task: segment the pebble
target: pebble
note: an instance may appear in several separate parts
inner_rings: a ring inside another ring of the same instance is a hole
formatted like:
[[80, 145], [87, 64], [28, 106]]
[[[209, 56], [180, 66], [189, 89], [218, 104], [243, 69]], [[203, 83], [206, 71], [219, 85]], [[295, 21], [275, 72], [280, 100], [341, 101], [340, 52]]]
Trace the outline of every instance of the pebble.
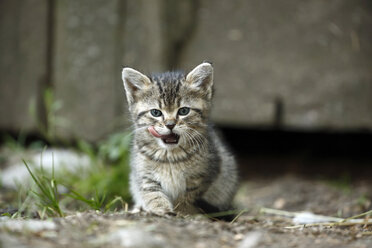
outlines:
[[0, 221], [0, 229], [6, 229], [10, 231], [20, 232], [23, 231], [35, 232], [35, 233], [47, 230], [54, 230], [56, 229], [56, 225], [53, 221], [33, 220], [25, 220], [10, 219], [6, 220]]
[[[48, 149], [44, 151], [36, 154], [26, 161], [30, 168], [40, 168], [41, 163], [44, 170], [51, 172], [54, 165], [55, 172], [59, 172], [57, 171], [63, 169], [73, 172], [78, 170], [82, 168], [86, 168], [90, 166], [90, 158], [86, 155], [80, 154], [74, 151], [65, 149]], [[24, 185], [24, 183], [30, 181], [31, 177], [26, 167], [22, 161], [11, 165], [1, 171], [0, 176], [0, 181], [2, 182], [2, 186], [12, 189], [17, 189], [19, 183], [20, 184]]]
[[166, 247], [166, 243], [164, 239], [159, 235], [155, 235], [151, 233], [138, 228], [121, 228], [109, 234], [105, 237], [101, 238], [101, 243], [119, 244], [122, 247], [134, 248], [141, 247], [155, 248], [156, 247]]
[[249, 233], [245, 235], [244, 239], [242, 240], [238, 246], [238, 248], [251, 248], [256, 247], [261, 240], [262, 238], [262, 233], [260, 232], [255, 231], [253, 232], [249, 232]]

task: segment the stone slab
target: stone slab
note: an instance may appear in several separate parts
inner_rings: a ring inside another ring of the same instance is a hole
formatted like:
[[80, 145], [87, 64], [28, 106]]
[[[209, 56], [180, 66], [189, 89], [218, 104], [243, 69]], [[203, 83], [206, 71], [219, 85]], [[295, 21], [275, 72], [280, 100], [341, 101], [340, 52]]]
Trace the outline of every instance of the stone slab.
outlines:
[[162, 27], [162, 15], [163, 1], [159, 0], [148, 1], [144, 0], [126, 0], [125, 25], [122, 33], [123, 39], [123, 46], [124, 52], [122, 61], [122, 65], [131, 67], [141, 71], [146, 74], [163, 71], [167, 69], [165, 59], [165, 45]]
[[59, 136], [67, 139], [74, 137], [90, 140], [99, 140], [119, 126], [125, 126], [126, 120], [123, 115], [124, 104], [123, 95], [123, 88], [121, 80], [121, 70], [122, 46], [120, 42], [120, 36], [122, 29], [121, 17], [123, 9], [122, 1], [115, 0], [111, 1], [99, 0], [89, 1], [85, 0], [65, 1], [56, 1], [55, 57], [54, 62], [54, 87], [57, 99], [63, 103], [59, 116], [68, 122], [67, 126], [58, 129]]
[[201, 5], [197, 30], [183, 54], [181, 64], [185, 68], [189, 69], [204, 60], [213, 61], [215, 69], [216, 96], [213, 119], [219, 123], [227, 125], [262, 126], [276, 126], [305, 129], [357, 129], [361, 128], [372, 129], [372, 5], [362, 0], [354, 1], [340, 0], [324, 1], [320, 0], [308, 1], [283, 0], [273, 1], [234, 0], [230, 1], [201, 0]]
[[36, 126], [33, 120], [36, 116], [32, 117], [29, 110], [31, 101], [38, 102], [43, 84], [45, 83], [47, 66], [47, 1], [17, 0], [1, 0], [0, 3], [0, 128], [4, 130], [19, 131], [19, 130], [30, 131], [35, 130]]

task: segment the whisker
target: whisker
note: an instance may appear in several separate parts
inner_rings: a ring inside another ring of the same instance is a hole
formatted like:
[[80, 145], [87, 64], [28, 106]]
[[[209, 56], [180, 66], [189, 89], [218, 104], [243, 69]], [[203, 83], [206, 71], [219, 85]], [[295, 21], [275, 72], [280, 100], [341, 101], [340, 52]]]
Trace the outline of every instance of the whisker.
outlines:
[[140, 127], [133, 130], [129, 133], [129, 135], [133, 135], [135, 133], [144, 129], [147, 129], [147, 126], [143, 126], [145, 127]]
[[194, 147], [196, 146], [195, 142], [192, 137], [192, 135], [188, 132], [186, 127], [180, 127], [180, 128], [183, 132], [183, 133], [186, 137], [186, 142], [188, 143], [190, 147]]
[[196, 135], [195, 136], [191, 133], [188, 131], [194, 131], [190, 128], [189, 127], [187, 131], [186, 131], [189, 135], [191, 140], [192, 140], [195, 145], [196, 143], [199, 149], [200, 150], [204, 150], [206, 149], [205, 142], [203, 142], [203, 140], [199, 137], [197, 136], [200, 134], [196, 133], [195, 133]]
[[186, 131], [184, 132], [187, 137], [186, 140], [190, 147], [193, 147], [192, 138], [188, 132]]
[[192, 133], [189, 133], [189, 135], [191, 138], [191, 139], [194, 143], [195, 144], [198, 146], [199, 150], [202, 150], [202, 148], [200, 144], [200, 142], [198, 142], [198, 140], [194, 137], [190, 134]]
[[195, 137], [196, 141], [197, 139], [199, 144], [200, 143], [203, 148], [203, 149], [207, 149], [207, 147], [205, 146], [207, 146], [205, 141], [207, 140], [204, 135], [203, 135], [199, 132], [196, 130], [192, 128], [188, 128], [196, 134]]
[[207, 126], [209, 125], [199, 122], [185, 122], [188, 124], [196, 124], [202, 126]]
[[190, 143], [190, 147], [195, 147], [197, 144], [194, 140], [191, 134], [186, 130], [183, 132], [188, 136], [188, 140]]
[[194, 129], [189, 127], [189, 130], [193, 131], [196, 135], [196, 137], [198, 137], [202, 143], [205, 139], [206, 141], [206, 139], [205, 135], [202, 134], [198, 131]]

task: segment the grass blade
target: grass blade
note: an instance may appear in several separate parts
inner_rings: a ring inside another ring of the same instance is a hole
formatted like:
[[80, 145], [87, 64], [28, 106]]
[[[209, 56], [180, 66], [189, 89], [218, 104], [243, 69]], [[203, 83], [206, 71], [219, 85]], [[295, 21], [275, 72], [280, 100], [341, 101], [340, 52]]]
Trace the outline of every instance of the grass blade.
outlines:
[[58, 196], [57, 182], [54, 178], [54, 175], [51, 179], [43, 175], [39, 177], [34, 174], [30, 168], [25, 160], [23, 160], [23, 162], [36, 185], [40, 192], [32, 191], [37, 197], [39, 200], [42, 207], [48, 210], [52, 213], [55, 213], [61, 217], [65, 216], [64, 215], [59, 205]]

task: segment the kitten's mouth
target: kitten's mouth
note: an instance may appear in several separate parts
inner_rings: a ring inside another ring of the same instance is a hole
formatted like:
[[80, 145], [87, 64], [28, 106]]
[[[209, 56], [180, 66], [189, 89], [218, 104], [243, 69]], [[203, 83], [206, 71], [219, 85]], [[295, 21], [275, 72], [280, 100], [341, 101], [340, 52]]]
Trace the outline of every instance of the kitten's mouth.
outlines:
[[167, 144], [178, 144], [179, 139], [179, 135], [173, 133], [166, 135], [162, 135], [157, 132], [152, 125], [148, 129], [148, 130], [153, 136], [157, 138], [161, 138], [164, 143]]
[[169, 144], [177, 144], [179, 140], [179, 135], [175, 134], [176, 133], [171, 133], [171, 134], [161, 137], [161, 139], [162, 139], [164, 143]]

